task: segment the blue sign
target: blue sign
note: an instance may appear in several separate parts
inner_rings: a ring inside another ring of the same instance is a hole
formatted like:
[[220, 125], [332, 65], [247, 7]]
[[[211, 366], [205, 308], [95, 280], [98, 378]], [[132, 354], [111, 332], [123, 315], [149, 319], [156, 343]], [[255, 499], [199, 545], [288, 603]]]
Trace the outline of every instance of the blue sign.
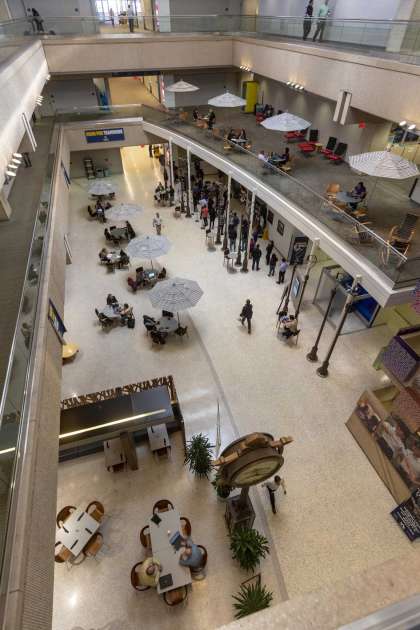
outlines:
[[107, 142], [114, 141], [121, 141], [125, 140], [124, 129], [122, 128], [116, 128], [112, 129], [105, 129], [89, 130], [85, 132], [86, 141], [89, 143]]

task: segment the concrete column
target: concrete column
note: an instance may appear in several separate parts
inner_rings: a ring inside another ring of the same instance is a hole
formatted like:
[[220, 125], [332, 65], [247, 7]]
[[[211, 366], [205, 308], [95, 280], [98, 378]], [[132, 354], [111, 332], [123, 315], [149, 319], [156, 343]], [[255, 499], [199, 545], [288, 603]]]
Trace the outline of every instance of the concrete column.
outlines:
[[169, 150], [170, 170], [170, 178], [171, 186], [174, 187], [174, 179], [173, 160], [173, 151], [172, 140], [170, 137], [169, 142]]
[[0, 191], [0, 221], [10, 220], [9, 219], [12, 213], [12, 209], [10, 205], [3, 192], [4, 191]]
[[192, 216], [193, 212], [194, 212], [192, 195], [191, 186], [191, 158], [190, 149], [188, 146], [187, 151], [187, 178], [188, 180], [187, 185], [188, 207], [187, 215], [185, 215], [189, 217]]

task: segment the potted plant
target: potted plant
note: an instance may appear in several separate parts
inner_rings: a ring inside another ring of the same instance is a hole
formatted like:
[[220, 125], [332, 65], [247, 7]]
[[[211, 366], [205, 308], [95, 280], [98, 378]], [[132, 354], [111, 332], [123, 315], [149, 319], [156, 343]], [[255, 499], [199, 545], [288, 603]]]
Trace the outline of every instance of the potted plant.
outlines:
[[242, 584], [238, 593], [232, 596], [235, 601], [233, 605], [236, 611], [235, 614], [235, 618], [239, 619], [248, 615], [269, 607], [273, 598], [272, 592], [268, 591], [265, 585], [261, 585], [260, 579], [256, 584]]
[[208, 477], [209, 474], [212, 468], [212, 450], [214, 447], [209, 441], [207, 437], [200, 433], [193, 436], [190, 441], [187, 442], [186, 453], [184, 464], [188, 466], [190, 471], [192, 471], [198, 477]]
[[218, 497], [221, 501], [225, 501], [229, 496], [233, 489], [232, 486], [222, 483], [220, 469], [218, 469], [214, 478], [211, 482], [216, 491]]
[[242, 568], [248, 571], [252, 571], [258, 566], [261, 559], [266, 557], [269, 552], [268, 540], [256, 530], [247, 528], [235, 527], [230, 534], [230, 548], [233, 554], [233, 558], [238, 560]]

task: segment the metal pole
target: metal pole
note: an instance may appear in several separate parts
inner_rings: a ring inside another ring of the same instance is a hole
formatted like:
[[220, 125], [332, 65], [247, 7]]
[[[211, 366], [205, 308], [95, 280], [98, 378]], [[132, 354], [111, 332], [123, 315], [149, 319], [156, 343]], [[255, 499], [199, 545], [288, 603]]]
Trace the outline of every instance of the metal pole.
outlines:
[[187, 199], [188, 197], [187, 208], [186, 217], [191, 218], [193, 210], [192, 205], [191, 179], [191, 174], [190, 153], [190, 149], [191, 148], [187, 147], [187, 180], [188, 178], [187, 185]]
[[290, 280], [288, 286], [287, 294], [286, 295], [285, 304], [283, 309], [279, 314], [279, 318], [284, 316], [287, 315], [290, 296], [292, 288], [293, 281], [298, 263], [294, 263]]
[[174, 189], [174, 183], [175, 185], [174, 179], [173, 160], [173, 153], [172, 140], [170, 137], [169, 142], [169, 148], [170, 168], [170, 175], [171, 185]]
[[235, 262], [235, 266], [242, 266], [241, 248], [242, 244], [242, 232], [243, 216], [241, 215], [240, 227], [238, 228], [240, 229], [239, 240], [238, 250], [237, 257]]
[[228, 246], [228, 225], [230, 209], [231, 182], [231, 174], [228, 174], [227, 195], [226, 202], [225, 215], [224, 236], [222, 248], [224, 252]]
[[254, 214], [256, 194], [255, 189], [252, 193], [249, 222], [248, 232], [244, 257], [243, 264], [241, 272], [248, 273], [248, 257], [250, 238], [252, 230]]
[[217, 234], [215, 242], [216, 246], [222, 244], [221, 235], [221, 224], [220, 220], [221, 216], [221, 208], [220, 206], [221, 202], [221, 198], [220, 189], [218, 189], [218, 192], [216, 197], [217, 203], [216, 202], [217, 214]]
[[304, 293], [306, 288], [307, 283], [309, 279], [310, 272], [314, 265], [316, 264], [317, 260], [315, 252], [319, 245], [320, 239], [314, 239], [310, 253], [307, 260], [307, 264], [305, 272], [304, 281], [300, 295], [298, 305], [295, 314], [295, 318], [297, 319], [299, 315]]
[[317, 353], [319, 342], [323, 332], [330, 310], [334, 299], [338, 289], [337, 283], [331, 290], [330, 297], [324, 316], [322, 323], [320, 328], [314, 345], [311, 350], [306, 356], [307, 360], [311, 362], [315, 362], [318, 361], [318, 357]]
[[356, 293], [357, 287], [361, 280], [361, 276], [356, 276], [353, 281], [352, 286], [347, 296], [346, 301], [339, 324], [337, 328], [329, 349], [325, 358], [322, 364], [316, 371], [319, 376], [325, 378], [329, 375], [328, 370], [329, 362], [339, 336], [346, 320], [348, 314], [353, 303]]

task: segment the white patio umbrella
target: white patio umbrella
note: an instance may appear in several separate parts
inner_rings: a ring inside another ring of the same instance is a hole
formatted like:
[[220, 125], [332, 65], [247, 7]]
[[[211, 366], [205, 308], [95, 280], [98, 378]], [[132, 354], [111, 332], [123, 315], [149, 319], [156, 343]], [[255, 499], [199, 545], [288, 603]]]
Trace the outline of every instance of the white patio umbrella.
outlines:
[[194, 85], [189, 83], [182, 80], [179, 81], [165, 88], [167, 90], [165, 91], [180, 93], [191, 92], [199, 90], [200, 88]]
[[221, 107], [240, 107], [246, 105], [246, 100], [231, 93], [227, 91], [225, 93], [216, 97], [212, 98], [207, 101], [210, 106]]
[[155, 285], [148, 295], [153, 307], [172, 312], [179, 312], [195, 306], [201, 298], [204, 293], [196, 281], [176, 277], [161, 282]]
[[264, 120], [261, 125], [267, 129], [286, 132], [291, 131], [296, 131], [305, 129], [309, 127], [311, 123], [301, 118], [286, 112], [281, 114], [270, 117]]
[[108, 195], [116, 192], [116, 186], [112, 182], [108, 182], [101, 180], [93, 183], [89, 189], [89, 194], [97, 196]]
[[171, 243], [165, 236], [159, 235], [144, 235], [134, 238], [129, 242], [125, 249], [126, 253], [133, 258], [147, 259], [152, 260], [168, 253], [171, 247]]
[[378, 151], [360, 154], [349, 157], [349, 164], [353, 169], [365, 174], [376, 177], [395, 179], [404, 179], [416, 176], [420, 173], [416, 164], [396, 154], [389, 151]]
[[117, 221], [122, 220], [128, 220], [143, 210], [141, 206], [135, 204], [127, 203], [120, 203], [113, 206], [113, 207], [106, 211], [106, 217], [113, 220]]

